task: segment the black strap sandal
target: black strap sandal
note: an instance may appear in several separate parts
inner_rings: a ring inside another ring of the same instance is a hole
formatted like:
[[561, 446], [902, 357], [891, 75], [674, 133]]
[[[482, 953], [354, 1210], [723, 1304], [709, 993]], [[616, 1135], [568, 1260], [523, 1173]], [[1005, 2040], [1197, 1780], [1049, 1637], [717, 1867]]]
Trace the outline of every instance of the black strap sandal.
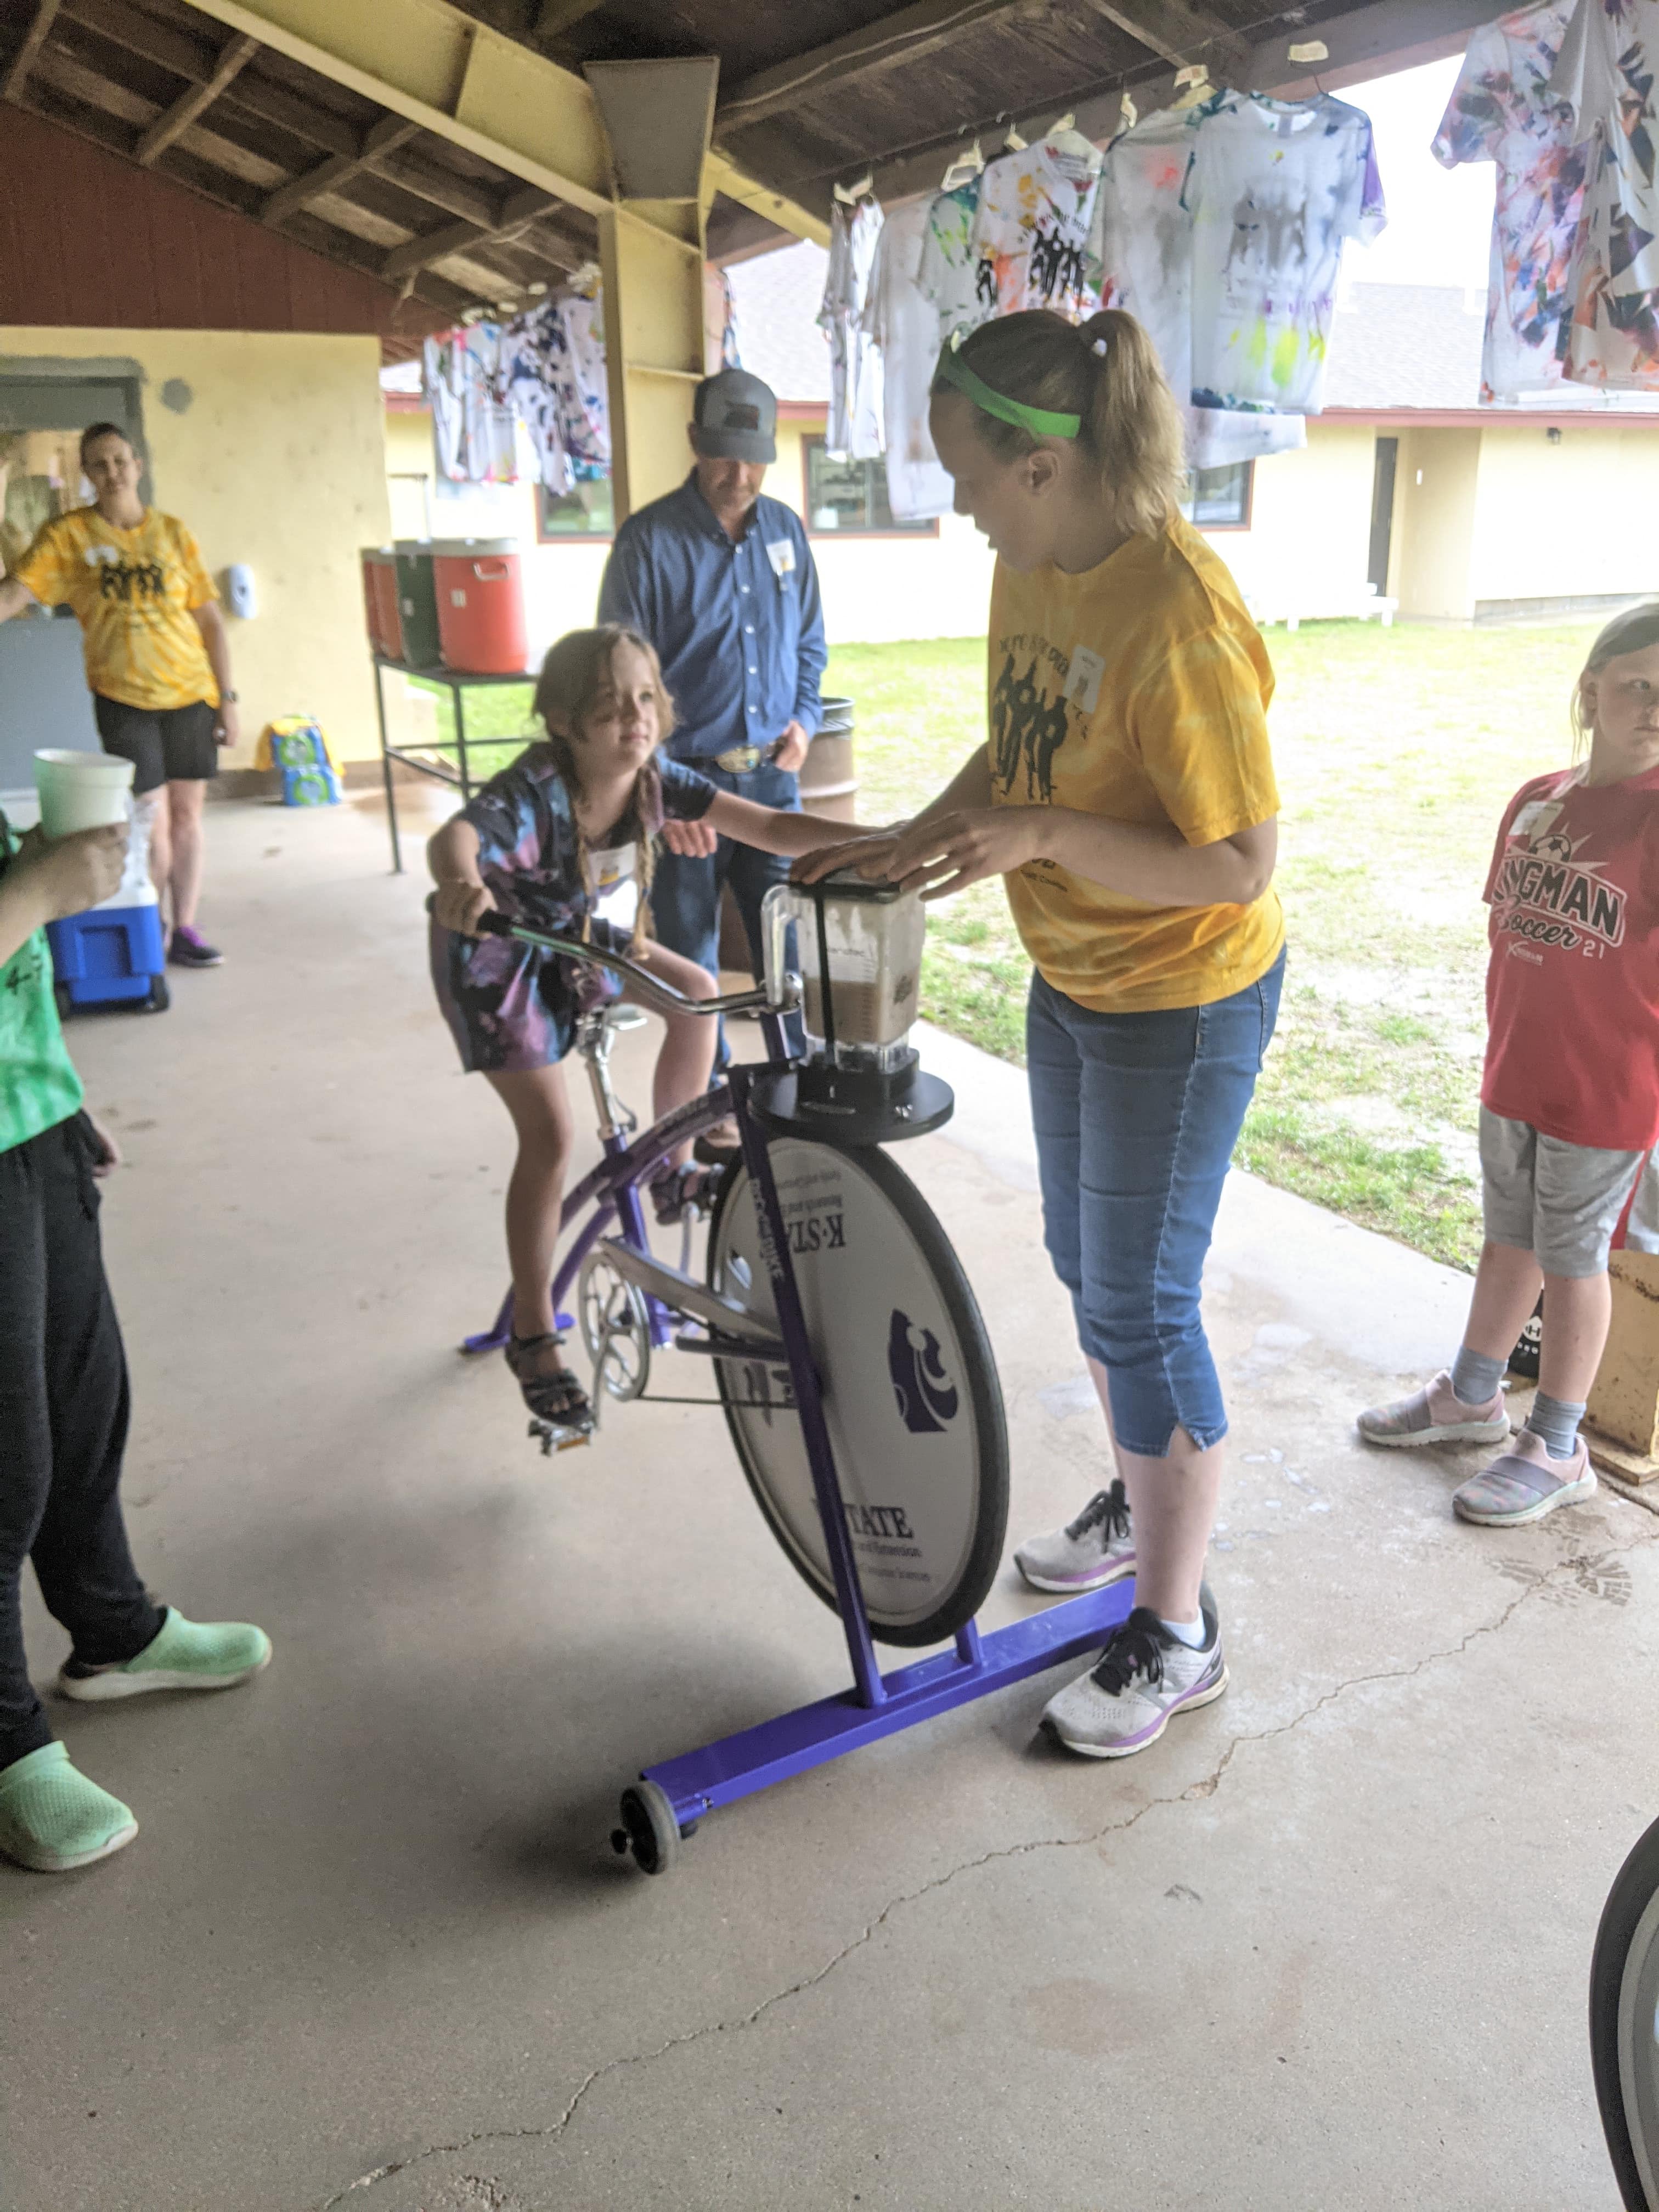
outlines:
[[663, 1171], [649, 1186], [655, 1218], [661, 1226], [673, 1226], [678, 1224], [688, 1206], [702, 1217], [709, 1214], [726, 1171], [724, 1166], [708, 1167], [690, 1163]]
[[548, 1345], [559, 1346], [566, 1340], [562, 1333], [551, 1333], [525, 1339], [511, 1336], [504, 1348], [505, 1360], [519, 1382], [525, 1403], [532, 1416], [560, 1428], [583, 1432], [590, 1431], [595, 1425], [591, 1403], [576, 1375], [563, 1367], [551, 1374], [538, 1374], [530, 1364]]

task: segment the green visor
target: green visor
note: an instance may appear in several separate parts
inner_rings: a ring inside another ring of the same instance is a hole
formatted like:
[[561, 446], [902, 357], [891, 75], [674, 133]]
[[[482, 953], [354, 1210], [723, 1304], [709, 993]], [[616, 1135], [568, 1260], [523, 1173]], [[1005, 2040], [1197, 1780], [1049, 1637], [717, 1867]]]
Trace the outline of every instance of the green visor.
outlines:
[[940, 353], [935, 373], [935, 381], [943, 380], [966, 394], [981, 410], [1035, 434], [1071, 440], [1079, 436], [1082, 421], [1079, 414], [1042, 410], [999, 393], [984, 383], [948, 343]]

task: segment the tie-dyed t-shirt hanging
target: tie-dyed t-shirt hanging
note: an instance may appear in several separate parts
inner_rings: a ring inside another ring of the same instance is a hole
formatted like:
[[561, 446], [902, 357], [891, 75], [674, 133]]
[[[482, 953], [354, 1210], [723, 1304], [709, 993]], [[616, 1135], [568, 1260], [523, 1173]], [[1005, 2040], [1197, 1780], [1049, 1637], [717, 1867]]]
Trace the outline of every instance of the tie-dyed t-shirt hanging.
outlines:
[[1386, 219], [1369, 117], [1329, 95], [1294, 103], [1249, 94], [1204, 118], [1188, 175], [1183, 202], [1194, 217], [1193, 385], [1195, 404], [1255, 411], [1314, 414], [1321, 411], [1328, 336], [1344, 243], [1352, 237], [1368, 242], [1380, 233]]
[[988, 165], [981, 179], [972, 244], [979, 263], [975, 278], [981, 297], [988, 288], [994, 294], [988, 313], [1004, 314], [1035, 308], [1050, 308], [1079, 320], [1099, 303], [1088, 278], [1086, 252], [1099, 173], [1099, 160], [1046, 141], [1005, 155]]
[[1659, 390], [1659, 116], [1654, 88], [1659, 70], [1659, 0], [1578, 0], [1549, 88], [1568, 103], [1588, 156], [1585, 196], [1574, 276], [1574, 307], [1566, 374], [1574, 381], [1603, 387]]
[[[1191, 405], [1192, 220], [1181, 198], [1205, 108], [1157, 111], [1117, 137], [1107, 150], [1099, 184], [1089, 247], [1091, 273], [1099, 286], [1102, 303], [1133, 313], [1150, 335], [1186, 422], [1188, 465], [1195, 469], [1225, 466], [1305, 444], [1304, 418], [1297, 415], [1262, 414]], [[1235, 102], [1242, 96], [1227, 91], [1218, 95], [1218, 103]]]
[[1445, 167], [1491, 161], [1497, 171], [1480, 398], [1486, 402], [1549, 388], [1561, 383], [1571, 306], [1571, 276], [1583, 196], [1586, 158], [1567, 105], [1547, 85], [1572, 11], [1573, 0], [1545, 0], [1545, 4], [1516, 11], [1475, 32], [1431, 150]]
[[957, 332], [971, 331], [996, 310], [994, 275], [988, 263], [981, 265], [973, 240], [979, 202], [979, 179], [969, 183], [937, 194], [929, 206], [917, 274], [917, 285], [938, 312], [940, 344]]
[[826, 452], [833, 458], [879, 458], [884, 449], [883, 362], [879, 349], [864, 325], [865, 309], [884, 217], [880, 204], [865, 198], [849, 212], [839, 201], [832, 208], [830, 244], [825, 288], [817, 319], [830, 346], [831, 396], [825, 435]]

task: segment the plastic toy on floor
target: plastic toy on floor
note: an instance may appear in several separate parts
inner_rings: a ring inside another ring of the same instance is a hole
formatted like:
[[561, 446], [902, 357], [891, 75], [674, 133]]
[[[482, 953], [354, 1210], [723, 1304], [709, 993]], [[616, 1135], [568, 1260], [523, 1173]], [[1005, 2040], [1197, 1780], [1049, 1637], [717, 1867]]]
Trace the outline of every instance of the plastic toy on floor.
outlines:
[[260, 769], [275, 767], [282, 776], [283, 804], [289, 806], [314, 806], [338, 805], [342, 799], [342, 785], [325, 732], [319, 722], [306, 714], [280, 718], [266, 726], [259, 739], [254, 764]]
[[49, 923], [47, 932], [55, 975], [55, 992], [61, 1016], [90, 1006], [126, 1004], [136, 1011], [159, 1012], [167, 1008], [171, 996], [165, 974], [165, 939], [155, 888], [149, 872], [152, 798], [131, 802], [128, 853], [121, 884], [108, 900], [85, 912]]

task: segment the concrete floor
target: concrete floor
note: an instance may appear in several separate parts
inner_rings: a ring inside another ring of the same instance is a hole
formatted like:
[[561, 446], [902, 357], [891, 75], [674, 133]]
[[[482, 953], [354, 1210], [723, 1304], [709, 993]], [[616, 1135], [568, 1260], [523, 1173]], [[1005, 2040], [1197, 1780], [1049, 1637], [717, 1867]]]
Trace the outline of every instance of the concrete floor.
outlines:
[[[1033, 1733], [1053, 1680], [1038, 1680], [711, 1818], [668, 1879], [647, 1881], [608, 1849], [617, 1788], [641, 1765], [837, 1686], [839, 1632], [771, 1545], [714, 1415], [644, 1405], [615, 1413], [594, 1449], [541, 1461], [501, 1368], [454, 1357], [502, 1288], [497, 1216], [509, 1131], [485, 1085], [460, 1079], [425, 980], [419, 878], [388, 878], [378, 815], [215, 809], [207, 927], [229, 954], [222, 971], [179, 977], [168, 1017], [81, 1020], [71, 1033], [94, 1103], [124, 1133], [131, 1159], [106, 1200], [107, 1250], [136, 1372], [137, 1420], [125, 1491], [139, 1559], [157, 1589], [193, 1614], [257, 1617], [276, 1640], [271, 1670], [226, 1698], [58, 1710], [77, 1760], [137, 1808], [143, 1832], [116, 1861], [64, 1881], [0, 1869], [4, 1972], [0, 2201], [16, 2212], [586, 2212], [609, 2207], [1215, 2208], [1217, 2212], [1609, 2212], [1583, 2023], [1590, 1941], [1613, 1869], [1659, 1805], [1651, 1757], [1659, 1520], [1614, 1497], [1509, 1535], [1465, 1530], [1449, 1515], [1457, 1458], [1362, 1453], [1352, 1412], [1447, 1354], [1464, 1309], [1461, 1279], [1291, 1199], [1237, 1180], [1218, 1237], [1208, 1304], [1232, 1406], [1237, 1454], [1213, 1565], [1235, 1685], [1136, 1761], [1103, 1766], [1053, 1753]], [[1070, 1514], [1101, 1479], [1103, 1439], [1040, 1246], [1019, 1079], [942, 1039], [929, 1060], [963, 1087], [959, 1122], [904, 1155], [959, 1247], [995, 1340], [1012, 1433], [1016, 1536]], [[30, 1653], [44, 1677], [64, 1646], [30, 1594]], [[988, 1612], [1004, 1620], [1035, 1604], [1008, 1571]]]

